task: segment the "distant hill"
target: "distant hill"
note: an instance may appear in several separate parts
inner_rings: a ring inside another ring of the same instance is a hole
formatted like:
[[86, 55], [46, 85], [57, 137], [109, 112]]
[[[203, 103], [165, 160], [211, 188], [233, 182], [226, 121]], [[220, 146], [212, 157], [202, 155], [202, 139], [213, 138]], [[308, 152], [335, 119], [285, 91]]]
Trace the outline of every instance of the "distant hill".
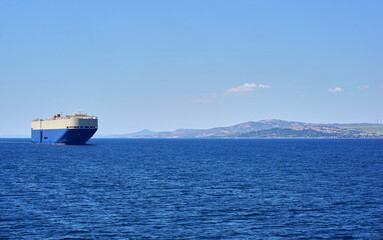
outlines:
[[153, 132], [148, 130], [144, 130], [140, 132], [115, 136], [115, 137], [128, 138], [383, 138], [383, 124], [365, 124], [361, 123], [351, 124], [318, 124], [271, 119], [256, 122], [252, 121], [226, 127], [219, 127], [208, 129], [180, 129], [170, 132]]
[[126, 134], [113, 135], [109, 135], [106, 137], [113, 138], [133, 138], [144, 137], [148, 137], [159, 133], [151, 131], [150, 130], [144, 129], [144, 130], [137, 132]]

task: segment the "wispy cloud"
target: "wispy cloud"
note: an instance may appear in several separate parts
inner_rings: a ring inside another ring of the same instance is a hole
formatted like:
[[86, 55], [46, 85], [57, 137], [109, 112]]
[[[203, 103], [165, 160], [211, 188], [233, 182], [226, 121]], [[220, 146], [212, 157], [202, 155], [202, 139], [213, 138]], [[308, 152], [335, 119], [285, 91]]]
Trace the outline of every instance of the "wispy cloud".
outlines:
[[210, 103], [214, 101], [215, 101], [215, 100], [218, 96], [218, 94], [214, 93], [210, 93], [212, 94], [207, 94], [201, 95], [199, 99], [196, 100], [197, 103]]
[[210, 103], [220, 98], [227, 98], [244, 95], [257, 89], [257, 88], [262, 89], [268, 89], [272, 87], [267, 85], [262, 84], [250, 83], [246, 83], [244, 84], [236, 87], [230, 88], [226, 90], [221, 93], [214, 93], [201, 95], [199, 99], [195, 102], [202, 103]]
[[361, 90], [367, 89], [371, 86], [367, 85], [362, 85], [364, 86], [359, 86], [358, 89]]
[[245, 83], [245, 84], [232, 88], [228, 89], [224, 91], [224, 95], [228, 96], [233, 95], [241, 95], [250, 92], [254, 91], [256, 88], [267, 89], [272, 87], [267, 85], [261, 84], [249, 83]]
[[271, 86], [260, 84], [257, 86], [260, 88], [268, 89], [272, 87]]
[[381, 85], [382, 90], [383, 89], [383, 85]]
[[334, 93], [338, 92], [342, 92], [343, 90], [343, 89], [339, 87], [334, 87], [336, 88], [329, 88], [328, 91], [330, 92], [334, 92]]
[[232, 88], [226, 90], [225, 92], [228, 93], [242, 93], [249, 92], [255, 90], [255, 88], [258, 86], [254, 83], [245, 83], [245, 84]]

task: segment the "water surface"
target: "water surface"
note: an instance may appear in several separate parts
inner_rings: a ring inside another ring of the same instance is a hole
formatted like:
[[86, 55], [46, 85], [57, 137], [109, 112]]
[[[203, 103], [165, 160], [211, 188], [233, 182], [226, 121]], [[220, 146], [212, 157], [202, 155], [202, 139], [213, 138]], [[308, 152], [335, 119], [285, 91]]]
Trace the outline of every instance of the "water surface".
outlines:
[[60, 239], [64, 238], [91, 239], [135, 238], [186, 239], [295, 239], [302, 238], [383, 239], [383, 140], [163, 140], [151, 140], [93, 139], [86, 146], [44, 145], [31, 144], [28, 139], [0, 139], [0, 239]]

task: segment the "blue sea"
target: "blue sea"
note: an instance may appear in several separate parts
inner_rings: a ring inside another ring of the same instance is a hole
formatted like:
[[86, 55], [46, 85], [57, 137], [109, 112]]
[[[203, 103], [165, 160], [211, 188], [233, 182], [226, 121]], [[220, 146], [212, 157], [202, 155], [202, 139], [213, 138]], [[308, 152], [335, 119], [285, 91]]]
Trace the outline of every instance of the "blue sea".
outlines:
[[91, 139], [88, 145], [78, 146], [32, 144], [29, 139], [0, 139], [0, 239], [383, 239], [383, 140], [342, 140], [338, 139], [300, 140], [239, 140], [123, 139]]

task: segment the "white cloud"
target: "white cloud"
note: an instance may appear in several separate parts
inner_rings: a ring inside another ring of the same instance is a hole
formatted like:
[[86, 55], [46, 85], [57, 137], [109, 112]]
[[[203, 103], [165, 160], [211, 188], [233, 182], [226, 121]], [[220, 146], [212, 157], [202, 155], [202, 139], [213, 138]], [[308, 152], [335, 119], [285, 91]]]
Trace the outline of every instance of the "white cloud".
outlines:
[[195, 102], [202, 103], [210, 103], [215, 101], [220, 98], [239, 96], [253, 91], [257, 88], [264, 89], [268, 89], [272, 87], [267, 85], [261, 84], [249, 83], [245, 83], [245, 84], [232, 88], [228, 89], [221, 93], [216, 94], [218, 93], [207, 94], [201, 95], [199, 99]]
[[253, 91], [257, 88], [266, 89], [268, 89], [272, 87], [267, 85], [262, 84], [258, 84], [258, 85], [254, 83], [245, 83], [245, 84], [232, 88], [225, 90], [224, 94], [229, 95], [227, 94], [232, 95], [230, 94], [238, 95], [249, 92]]
[[254, 83], [246, 83], [244, 84], [234, 88], [227, 89], [225, 92], [230, 93], [240, 93], [249, 92], [255, 90], [255, 88], [258, 86]]
[[357, 88], [360, 90], [362, 90], [367, 89], [371, 86], [367, 85], [364, 85]]
[[336, 88], [329, 88], [328, 91], [330, 92], [334, 92], [334, 93], [338, 92], [342, 92], [343, 90], [343, 89], [339, 87], [334, 87]]

